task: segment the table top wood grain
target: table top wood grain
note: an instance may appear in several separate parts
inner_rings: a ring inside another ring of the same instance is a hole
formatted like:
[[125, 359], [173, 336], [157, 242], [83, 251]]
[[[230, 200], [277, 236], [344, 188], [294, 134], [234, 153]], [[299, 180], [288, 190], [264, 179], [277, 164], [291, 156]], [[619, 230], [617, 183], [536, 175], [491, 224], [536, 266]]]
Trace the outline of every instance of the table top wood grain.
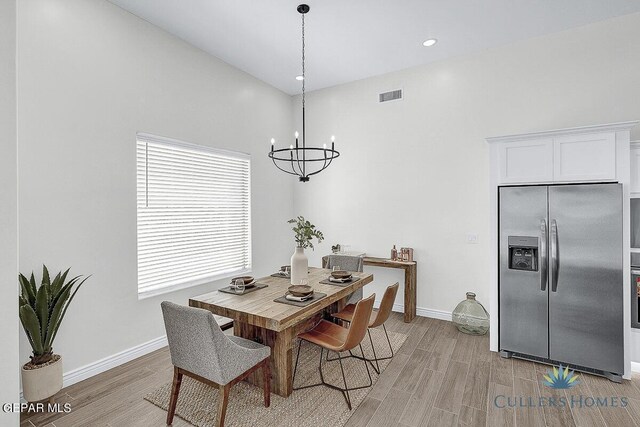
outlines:
[[244, 295], [234, 295], [215, 291], [191, 298], [188, 302], [190, 306], [206, 309], [217, 315], [227, 317], [237, 321], [279, 332], [294, 325], [334, 303], [344, 298], [373, 280], [373, 274], [361, 272], [353, 273], [361, 279], [345, 286], [328, 285], [319, 283], [329, 277], [331, 271], [327, 269], [315, 268], [311, 267], [308, 278], [309, 284], [315, 291], [328, 294], [327, 296], [305, 307], [301, 307], [275, 302], [273, 300], [285, 294], [290, 285], [290, 279], [270, 276], [257, 279], [256, 283], [267, 284], [269, 287]]

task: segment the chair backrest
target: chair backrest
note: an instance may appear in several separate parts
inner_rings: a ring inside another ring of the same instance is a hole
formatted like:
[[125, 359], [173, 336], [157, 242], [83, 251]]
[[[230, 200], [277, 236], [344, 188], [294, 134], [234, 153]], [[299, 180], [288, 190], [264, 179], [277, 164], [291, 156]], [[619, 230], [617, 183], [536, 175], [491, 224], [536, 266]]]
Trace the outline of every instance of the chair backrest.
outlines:
[[342, 351], [347, 351], [352, 349], [359, 345], [364, 337], [368, 327], [373, 308], [375, 298], [375, 294], [373, 294], [369, 297], [359, 301], [356, 305], [345, 342], [342, 347]]
[[212, 313], [206, 310], [192, 307], [184, 306], [165, 301], [161, 305], [170, 352], [173, 365], [220, 384], [225, 384], [228, 380], [225, 376], [222, 368], [230, 356], [228, 353], [236, 346], [221, 330]]
[[386, 322], [390, 315], [393, 307], [399, 286], [398, 282], [394, 283], [396, 284], [390, 286], [386, 289], [376, 315], [375, 321], [370, 324], [369, 327], [376, 327], [381, 325]]
[[343, 270], [358, 272], [363, 272], [363, 258], [359, 256], [337, 255], [333, 255], [327, 255], [322, 258], [322, 264], [323, 268], [331, 269], [335, 266], [339, 266]]

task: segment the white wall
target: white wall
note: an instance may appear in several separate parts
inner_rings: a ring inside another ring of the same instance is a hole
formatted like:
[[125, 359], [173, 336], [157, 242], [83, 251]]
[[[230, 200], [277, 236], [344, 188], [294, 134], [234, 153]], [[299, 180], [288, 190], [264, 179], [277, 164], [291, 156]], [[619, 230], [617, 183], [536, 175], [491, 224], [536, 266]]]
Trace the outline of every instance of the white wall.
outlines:
[[[17, 170], [16, 103], [16, 0], [1, 0], [0, 5], [0, 213], [0, 336], [2, 340], [2, 351], [0, 351], [0, 376], [2, 383], [0, 390], [0, 403], [17, 403], [19, 395], [18, 320], [18, 293], [17, 276], [18, 254], [17, 211]], [[17, 425], [19, 421], [18, 414], [6, 413], [0, 410], [0, 425]]]
[[[307, 183], [295, 185], [294, 210], [316, 223], [328, 239], [312, 255], [314, 263], [338, 241], [373, 255], [388, 256], [392, 244], [414, 247], [418, 266], [418, 306], [435, 314], [452, 311], [467, 291], [475, 291], [488, 310], [489, 299], [489, 239], [488, 148], [485, 137], [534, 131], [640, 119], [640, 51], [636, 41], [640, 39], [640, 14], [634, 14], [468, 56], [393, 73], [311, 93], [307, 98], [308, 140], [320, 145], [334, 133], [341, 156], [330, 168]], [[384, 286], [401, 279], [401, 273], [370, 269], [377, 279], [369, 289], [380, 296]], [[403, 87], [404, 101], [377, 104], [377, 93]], [[479, 244], [467, 244], [467, 232], [479, 234]], [[298, 97], [295, 101], [296, 122], [299, 123]], [[632, 132], [632, 139], [640, 138], [640, 127]]]
[[[164, 335], [164, 330], [159, 303], [166, 299], [185, 304], [189, 297], [222, 287], [220, 282], [140, 301], [137, 296], [136, 235], [136, 193], [135, 134], [141, 131], [206, 145], [249, 152], [252, 156], [253, 273], [265, 275], [284, 263], [291, 254], [291, 240], [281, 238], [288, 228], [286, 221], [292, 214], [292, 179], [274, 169], [266, 157], [271, 136], [282, 139], [291, 133], [292, 121], [290, 97], [105, 1], [101, 0], [26, 0], [18, 4], [18, 109], [20, 189], [20, 272], [40, 271], [43, 261], [55, 271], [71, 266], [74, 274], [93, 274], [72, 304], [53, 348], [63, 356], [65, 372]], [[22, 360], [26, 360], [30, 351], [24, 335], [20, 348]]]

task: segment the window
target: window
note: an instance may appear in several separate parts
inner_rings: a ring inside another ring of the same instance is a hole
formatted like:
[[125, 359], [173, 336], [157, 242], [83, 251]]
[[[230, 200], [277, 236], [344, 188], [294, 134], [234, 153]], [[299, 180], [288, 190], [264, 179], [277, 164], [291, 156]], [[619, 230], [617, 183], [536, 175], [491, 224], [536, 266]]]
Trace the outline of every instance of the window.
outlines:
[[250, 202], [250, 155], [205, 147], [145, 134], [137, 134], [137, 234], [138, 256], [138, 289], [140, 297], [146, 297], [249, 272], [251, 267]]

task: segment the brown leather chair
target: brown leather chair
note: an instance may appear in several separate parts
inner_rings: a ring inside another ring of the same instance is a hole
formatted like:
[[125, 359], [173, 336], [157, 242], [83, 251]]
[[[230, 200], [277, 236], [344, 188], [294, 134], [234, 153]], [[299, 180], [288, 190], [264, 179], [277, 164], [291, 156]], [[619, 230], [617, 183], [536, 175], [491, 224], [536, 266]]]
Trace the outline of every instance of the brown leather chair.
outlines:
[[[384, 324], [388, 319], [392, 311], [393, 306], [397, 293], [400, 284], [396, 282], [395, 284], [388, 287], [384, 294], [378, 311], [371, 314], [367, 331], [372, 348], [374, 359], [366, 359], [363, 352], [361, 357], [351, 354], [351, 356], [368, 361], [376, 372], [380, 374], [379, 361], [392, 358], [394, 354], [386, 328]], [[389, 357], [377, 357], [369, 329], [374, 327], [382, 326], [386, 336], [391, 354]], [[341, 311], [331, 315], [335, 318], [352, 323], [355, 309], [355, 304], [349, 304]], [[375, 367], [372, 363], [375, 362]]]
[[[354, 306], [350, 329], [322, 319], [313, 329], [298, 335], [300, 339], [293, 376], [294, 390], [298, 390], [323, 385], [333, 389], [341, 391], [350, 411], [352, 407], [349, 395], [349, 391], [370, 387], [372, 383], [371, 375], [366, 360], [365, 365], [369, 379], [369, 385], [349, 388], [347, 384], [343, 366], [341, 352], [350, 351], [359, 345], [362, 353], [361, 342], [365, 335], [373, 308], [375, 294], [360, 301]], [[300, 352], [303, 341], [318, 345], [321, 349], [319, 370], [321, 381], [320, 383], [295, 388], [295, 378]], [[345, 388], [338, 387], [325, 382], [322, 367], [323, 354], [324, 350], [337, 352]]]

